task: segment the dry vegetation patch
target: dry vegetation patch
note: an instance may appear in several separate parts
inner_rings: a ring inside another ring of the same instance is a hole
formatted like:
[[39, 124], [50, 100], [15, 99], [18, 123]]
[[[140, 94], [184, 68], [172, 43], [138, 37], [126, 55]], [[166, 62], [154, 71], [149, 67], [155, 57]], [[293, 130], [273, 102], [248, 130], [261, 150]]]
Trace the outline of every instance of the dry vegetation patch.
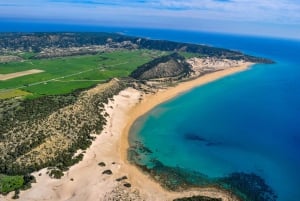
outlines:
[[100, 133], [106, 122], [103, 112], [104, 103], [115, 94], [126, 86], [116, 79], [114, 79], [109, 82], [98, 86], [89, 90], [81, 92], [77, 94], [71, 94], [63, 96], [47, 97], [31, 100], [26, 100], [26, 105], [24, 102], [16, 103], [12, 100], [5, 100], [1, 103], [4, 108], [0, 117], [0, 121], [2, 129], [0, 132], [0, 153], [2, 153], [0, 157], [0, 172], [13, 174], [18, 173], [29, 172], [50, 166], [56, 166], [60, 168], [68, 167], [78, 161], [82, 156], [73, 157], [78, 149], [83, 150], [90, 146], [91, 142], [94, 138], [94, 134]]
[[0, 91], [0, 99], [7, 99], [15, 97], [25, 96], [30, 94], [29, 92], [23, 91], [19, 89], [12, 89], [14, 90], [10, 90]]

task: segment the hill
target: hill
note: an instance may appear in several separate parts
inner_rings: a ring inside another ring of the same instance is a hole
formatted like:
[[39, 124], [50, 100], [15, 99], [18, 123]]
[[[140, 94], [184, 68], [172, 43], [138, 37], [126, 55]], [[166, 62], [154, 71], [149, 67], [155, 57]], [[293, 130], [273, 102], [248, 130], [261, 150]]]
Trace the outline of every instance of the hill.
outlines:
[[179, 77], [178, 76], [182, 77], [186, 76], [191, 72], [191, 68], [189, 64], [185, 61], [185, 58], [177, 53], [173, 53], [173, 54], [157, 58], [141, 66], [134, 71], [132, 72], [130, 76], [136, 79], [145, 80], [151, 79], [160, 78]]
[[[197, 44], [183, 43], [164, 40], [151, 40], [151, 39], [135, 37], [112, 33], [0, 33], [0, 53], [8, 53], [14, 51], [21, 51], [37, 53], [37, 55], [31, 55], [30, 58], [40, 58], [56, 56], [61, 56], [56, 52], [61, 52], [61, 54], [73, 55], [94, 54], [100, 51], [104, 51], [110, 48], [141, 49], [147, 49], [165, 51], [171, 51], [195, 53], [205, 56], [213, 56], [225, 59], [243, 60], [255, 63], [274, 63], [271, 60], [247, 55], [237, 51]], [[65, 51], [59, 51], [63, 49]]]

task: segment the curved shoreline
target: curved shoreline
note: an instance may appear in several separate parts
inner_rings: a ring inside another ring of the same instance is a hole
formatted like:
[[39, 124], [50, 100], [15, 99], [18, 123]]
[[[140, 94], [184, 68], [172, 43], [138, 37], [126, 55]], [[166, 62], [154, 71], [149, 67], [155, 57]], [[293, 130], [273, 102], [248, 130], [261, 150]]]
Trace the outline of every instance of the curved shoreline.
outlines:
[[[156, 188], [163, 193], [168, 194], [167, 198], [175, 197], [175, 195], [183, 197], [185, 193], [191, 196], [194, 195], [202, 195], [211, 197], [222, 198], [223, 201], [230, 200], [238, 200], [238, 198], [232, 195], [228, 192], [219, 189], [211, 188], [192, 189], [182, 192], [171, 192], [163, 188], [153, 179], [149, 176], [144, 173], [136, 166], [130, 163], [127, 158], [127, 151], [129, 147], [129, 136], [130, 130], [134, 122], [140, 117], [144, 115], [158, 105], [163, 103], [177, 96], [194, 88], [211, 82], [230, 75], [246, 70], [254, 64], [252, 63], [246, 63], [242, 65], [204, 75], [200, 77], [190, 81], [179, 83], [177, 86], [168, 88], [167, 90], [160, 91], [154, 94], [149, 95], [145, 95], [141, 102], [132, 107], [127, 114], [128, 115], [127, 122], [122, 132], [120, 140], [120, 144], [119, 153], [121, 154], [121, 158], [124, 163], [130, 167], [130, 175], [133, 182], [138, 188], [139, 190], [143, 191], [143, 187], [147, 179], [150, 180], [156, 184]], [[143, 180], [143, 186], [141, 182], [134, 181], [136, 177]]]
[[[69, 169], [61, 179], [51, 179], [46, 173], [48, 170], [46, 168], [32, 174], [36, 177], [37, 183], [32, 183], [32, 188], [20, 193], [20, 201], [31, 201], [35, 200], [54, 201], [79, 201], [83, 200], [90, 201], [99, 200], [104, 201], [111, 200], [116, 195], [114, 190], [121, 192], [125, 192], [126, 196], [130, 194], [137, 198], [132, 200], [144, 200], [159, 201], [163, 200], [170, 201], [177, 198], [194, 196], [200, 195], [209, 197], [220, 198], [224, 201], [239, 201], [236, 197], [228, 192], [217, 188], [202, 188], [190, 189], [183, 192], [172, 192], [165, 189], [149, 175], [145, 174], [136, 166], [130, 163], [127, 159], [127, 150], [129, 146], [128, 135], [132, 124], [140, 117], [158, 105], [176, 96], [193, 88], [235, 73], [246, 70], [253, 63], [247, 63], [244, 65], [228, 69], [205, 75], [193, 80], [183, 82], [174, 87], [169, 88], [150, 95], [146, 95], [139, 91], [132, 88], [128, 88], [122, 91], [105, 105], [105, 112], [109, 114], [107, 117], [107, 123], [100, 135], [98, 135], [86, 152], [82, 161], [76, 164]], [[11, 201], [12, 192], [6, 196], [0, 195], [0, 200]], [[126, 175], [129, 179], [118, 183], [116, 180]], [[109, 169], [112, 171], [113, 175], [106, 175], [102, 172]], [[123, 186], [127, 181], [133, 185], [130, 189]], [[100, 167], [98, 162], [105, 162], [106, 167]], [[93, 90], [99, 89], [97, 87]]]
[[239, 72], [244, 71], [251, 67], [254, 63], [245, 63], [244, 65], [223, 70], [207, 74], [193, 80], [180, 83], [177, 86], [168, 88], [167, 90], [160, 91], [152, 95], [148, 95], [139, 103], [132, 108], [130, 110], [128, 113], [129, 117], [126, 125], [121, 136], [122, 140], [121, 149], [122, 158], [125, 162], [127, 159], [127, 150], [129, 147], [129, 143], [128, 139], [130, 130], [133, 123], [140, 117], [144, 115], [157, 106], [175, 97], [196, 87], [207, 84], [214, 81], [219, 79]]

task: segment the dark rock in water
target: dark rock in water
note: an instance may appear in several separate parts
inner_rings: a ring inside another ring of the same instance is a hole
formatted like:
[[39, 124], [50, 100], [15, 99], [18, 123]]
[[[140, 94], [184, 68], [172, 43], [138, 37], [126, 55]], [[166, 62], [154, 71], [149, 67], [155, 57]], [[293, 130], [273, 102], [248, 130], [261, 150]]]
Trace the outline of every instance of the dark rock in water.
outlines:
[[222, 199], [220, 198], [212, 198], [204, 196], [193, 196], [191, 197], [179, 198], [172, 200], [175, 201], [222, 201]]
[[141, 152], [151, 154], [153, 153], [150, 149], [144, 146], [141, 146], [140, 149]]
[[185, 135], [184, 133], [184, 138], [188, 140], [196, 141], [207, 142], [207, 139], [204, 138], [194, 133], [186, 133]]
[[217, 146], [222, 144], [218, 142], [212, 142], [203, 137], [200, 136], [194, 133], [186, 133], [185, 135], [184, 133], [184, 137], [186, 140], [195, 141], [207, 143], [204, 145], [209, 146]]
[[120, 181], [128, 179], [127, 176], [122, 176], [124, 177], [117, 178], [116, 181], [120, 182]]
[[149, 172], [152, 177], [162, 184], [162, 186], [170, 190], [178, 191], [186, 189], [190, 187], [193, 187], [206, 186], [211, 184], [207, 176], [198, 172], [187, 170], [183, 168], [177, 167], [172, 167], [166, 166], [162, 163], [156, 159], [152, 159], [151, 162], [151, 168], [149, 168], [145, 166], [139, 166], [143, 171]]
[[[152, 157], [147, 160], [147, 163], [139, 161], [139, 158], [149, 157], [144, 153], [140, 153], [139, 147], [135, 146], [130, 148], [128, 152], [128, 159], [133, 163], [138, 166], [141, 170], [147, 172], [151, 177], [157, 181], [165, 188], [169, 190], [179, 191], [187, 189], [193, 187], [202, 187], [213, 186], [217, 188], [223, 189], [232, 193], [239, 198], [244, 201], [277, 201], [277, 196], [273, 190], [265, 182], [262, 178], [255, 174], [249, 174], [241, 172], [231, 174], [226, 177], [216, 178], [211, 178], [201, 173], [201, 170], [197, 171], [192, 171], [184, 168], [178, 167], [172, 167], [164, 165], [162, 162]], [[196, 135], [189, 133], [184, 136], [193, 140], [198, 141], [209, 146], [220, 145], [220, 143], [211, 142], [206, 139]]]
[[107, 165], [103, 162], [101, 162], [97, 164], [100, 165], [98, 166], [104, 167]]
[[248, 201], [275, 201], [277, 200], [277, 196], [273, 190], [269, 187], [261, 177], [257, 175], [252, 173], [251, 174], [240, 172], [236, 172], [238, 173], [233, 173], [228, 176], [229, 177], [221, 178], [220, 181], [226, 184], [224, 185], [226, 186], [230, 186], [229, 190], [231, 190], [234, 192], [240, 192], [239, 194], [245, 195], [243, 196], [243, 200]]
[[156, 159], [152, 159], [148, 161], [152, 163], [145, 165], [135, 163], [141, 170], [147, 172], [157, 181], [164, 187], [169, 190], [176, 191], [184, 190], [193, 187], [201, 187], [214, 186], [217, 188], [223, 189], [231, 192], [242, 200], [245, 201], [277, 201], [277, 196], [273, 190], [268, 186], [262, 178], [257, 175], [253, 174], [241, 173], [233, 173], [227, 177], [219, 178], [210, 178], [200, 172], [192, 171], [183, 168], [166, 166], [162, 163]]
[[126, 183], [122, 186], [124, 186], [128, 188], [132, 187], [131, 186], [131, 184], [130, 183]]
[[110, 170], [106, 170], [101, 173], [104, 174], [111, 175], [112, 173], [112, 171]]
[[136, 153], [148, 154], [152, 154], [153, 152], [148, 148], [144, 146], [141, 142], [137, 141], [135, 141], [135, 144], [130, 147], [138, 152]]
[[205, 146], [218, 146], [222, 144], [219, 142], [209, 142], [205, 144], [207, 145]]

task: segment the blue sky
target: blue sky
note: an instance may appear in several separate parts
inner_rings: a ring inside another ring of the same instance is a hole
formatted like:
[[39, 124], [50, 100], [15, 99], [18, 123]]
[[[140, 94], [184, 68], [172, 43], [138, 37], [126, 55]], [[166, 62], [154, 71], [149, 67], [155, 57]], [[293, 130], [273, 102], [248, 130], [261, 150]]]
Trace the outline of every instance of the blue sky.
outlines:
[[139, 27], [176, 29], [205, 31], [257, 35], [262, 35], [293, 38], [300, 38], [300, 4], [299, 0], [184, 0], [129, 0], [131, 1], [112, 0], [108, 1], [98, 0], [0, 0], [0, 19], [5, 19], [43, 21], [60, 23], [83, 24], [106, 26]]

